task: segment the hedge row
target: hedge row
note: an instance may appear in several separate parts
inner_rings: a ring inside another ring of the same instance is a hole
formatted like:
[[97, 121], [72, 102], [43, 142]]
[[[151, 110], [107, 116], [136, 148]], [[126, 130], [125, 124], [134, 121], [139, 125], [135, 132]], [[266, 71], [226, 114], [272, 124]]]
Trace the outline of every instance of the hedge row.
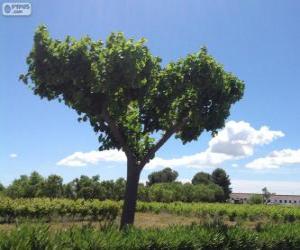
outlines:
[[[120, 212], [122, 207], [122, 202], [112, 201], [86, 200], [80, 199], [76, 200], [66, 199], [52, 199], [46, 198], [20, 199], [0, 198], [0, 218], [2, 222], [11, 222], [18, 218], [38, 219], [43, 218], [51, 220], [52, 217], [68, 217], [71, 219], [85, 219], [89, 218], [95, 220], [114, 220]], [[282, 221], [291, 222], [300, 220], [300, 208], [295, 206], [263, 205], [242, 205], [218, 203], [187, 203], [179, 202], [169, 203], [147, 202], [137, 202], [137, 212], [152, 212], [156, 213], [165, 212], [181, 215], [189, 215], [202, 217], [211, 216], [228, 217], [231, 221], [239, 218], [243, 220], [256, 220], [260, 218], [268, 218], [275, 221]]]
[[275, 221], [281, 221], [292, 222], [300, 219], [300, 206], [267, 205], [234, 204], [226, 203], [191, 203], [175, 202], [171, 203], [145, 202], [138, 202], [137, 207], [137, 211], [144, 212], [148, 211], [156, 213], [165, 212], [188, 216], [191, 215], [202, 217], [209, 216], [213, 216], [217, 215], [221, 217], [224, 216], [228, 217], [230, 220], [234, 220], [238, 218], [245, 220], [255, 220], [261, 218], [268, 218]]
[[39, 219], [43, 218], [50, 220], [54, 217], [69, 217], [72, 219], [76, 219], [83, 220], [89, 218], [93, 220], [107, 220], [112, 221], [116, 218], [119, 213], [120, 209], [120, 203], [111, 201], [87, 200], [80, 199], [76, 200], [66, 199], [53, 199], [45, 198], [23, 199], [18, 199], [0, 198], [0, 215], [2, 222], [10, 222], [14, 221], [19, 218], [34, 219]]
[[254, 249], [300, 249], [300, 224], [291, 224], [273, 225], [263, 229], [259, 232], [239, 227], [227, 228], [215, 226], [210, 227], [197, 225], [187, 226], [179, 226], [162, 229], [130, 229], [121, 232], [114, 228], [107, 229], [101, 231], [91, 227], [74, 227], [70, 229], [59, 230], [55, 231], [44, 225], [22, 225], [17, 228], [10, 231], [0, 232], [0, 250], [19, 249], [37, 249], [41, 250], [46, 249], [57, 249], [64, 250], [79, 249], [83, 250], [94, 249], [139, 249], [143, 250], [152, 249], [232, 249], [245, 249], [249, 250]]

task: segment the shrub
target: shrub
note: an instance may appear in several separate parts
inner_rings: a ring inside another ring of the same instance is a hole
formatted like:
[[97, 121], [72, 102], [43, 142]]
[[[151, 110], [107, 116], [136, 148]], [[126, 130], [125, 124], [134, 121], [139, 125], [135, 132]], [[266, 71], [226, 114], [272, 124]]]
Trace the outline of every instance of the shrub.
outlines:
[[43, 225], [35, 225], [25, 224], [9, 231], [0, 231], [0, 249], [37, 249], [41, 250], [48, 249], [80, 249], [84, 250], [91, 249], [166, 249], [239, 249], [251, 250], [258, 249], [264, 249], [268, 250], [275, 249], [299, 249], [300, 243], [300, 224], [294, 223], [293, 224], [275, 225], [266, 226], [262, 231], [256, 232], [252, 230], [239, 227], [230, 227], [225, 230], [218, 224], [212, 224], [209, 226], [198, 225], [184, 226], [174, 226], [162, 229], [144, 229], [128, 228], [123, 231], [119, 231], [114, 227], [110, 227], [103, 230], [98, 230], [90, 226], [74, 227], [67, 229], [55, 230]]

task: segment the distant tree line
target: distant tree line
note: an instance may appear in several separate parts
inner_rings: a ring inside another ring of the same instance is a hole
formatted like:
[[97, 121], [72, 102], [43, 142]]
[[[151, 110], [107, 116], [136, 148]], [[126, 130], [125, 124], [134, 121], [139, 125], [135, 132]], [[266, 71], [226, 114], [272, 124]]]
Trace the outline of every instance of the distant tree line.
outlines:
[[[99, 175], [91, 177], [83, 175], [75, 179], [68, 183], [63, 183], [63, 178], [58, 175], [51, 175], [45, 178], [37, 172], [32, 172], [30, 176], [25, 175], [21, 175], [20, 178], [16, 179], [6, 188], [0, 184], [0, 194], [13, 198], [30, 198], [41, 197], [78, 199], [76, 198], [91, 199], [98, 199], [103, 200], [107, 199], [114, 200], [123, 200], [124, 194], [126, 184], [126, 180], [122, 178], [115, 180], [105, 180], [101, 181]], [[191, 183], [184, 183], [176, 181], [179, 173], [169, 168], [163, 170], [151, 173], [148, 177], [146, 184], [140, 183], [138, 191], [138, 199], [144, 201], [173, 202], [173, 201], [194, 202], [202, 201], [211, 202], [223, 202], [227, 200], [231, 192], [230, 185], [230, 181], [229, 177], [224, 170], [219, 168], [215, 170], [210, 174], [203, 172], [197, 173], [193, 178]]]

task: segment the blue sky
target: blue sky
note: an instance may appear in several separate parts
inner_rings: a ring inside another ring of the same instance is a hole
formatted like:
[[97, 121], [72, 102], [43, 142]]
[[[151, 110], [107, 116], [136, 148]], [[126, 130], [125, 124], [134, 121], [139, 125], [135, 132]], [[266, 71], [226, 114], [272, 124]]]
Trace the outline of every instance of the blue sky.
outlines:
[[[18, 81], [19, 74], [26, 72], [25, 59], [32, 46], [34, 31], [39, 24], [46, 24], [52, 37], [62, 39], [68, 34], [77, 38], [88, 34], [94, 39], [105, 39], [110, 32], [123, 31], [127, 37], [139, 38], [144, 37], [148, 39], [148, 46], [153, 54], [161, 57], [164, 64], [199, 50], [201, 46], [206, 45], [210, 53], [230, 71], [246, 82], [245, 98], [234, 106], [228, 121], [232, 121], [225, 129], [221, 137], [212, 141], [209, 134], [203, 134], [198, 141], [183, 146], [180, 141], [172, 139], [157, 153], [156, 165], [143, 171], [141, 179], [145, 180], [150, 172], [161, 168], [163, 164], [168, 164], [179, 172], [179, 178], [183, 180], [190, 179], [196, 172], [204, 170], [210, 172], [217, 166], [224, 168], [231, 176], [234, 191], [259, 191], [265, 184], [272, 192], [285, 193], [300, 193], [300, 138], [299, 134], [300, 116], [300, 49], [300, 28], [300, 1], [263, 1], [257, 0], [191, 1], [63, 1], [53, 0], [51, 1], [32, 1], [32, 15], [27, 17], [10, 17], [0, 16], [0, 117], [0, 182], [6, 185], [21, 174], [28, 174], [35, 170], [46, 176], [55, 173], [63, 176], [66, 182], [82, 174], [91, 175], [99, 174], [102, 179], [113, 179], [125, 175], [125, 164], [121, 158], [117, 162], [98, 154], [87, 154], [99, 147], [97, 138], [88, 123], [78, 123], [76, 113], [62, 104], [41, 100], [26, 87]], [[80, 161], [82, 166], [70, 166], [70, 156]], [[228, 131], [233, 131], [233, 135], [228, 137]], [[58, 163], [67, 158], [64, 165]], [[242, 136], [242, 142], [235, 141]], [[269, 129], [260, 129], [265, 125]], [[74, 152], [82, 152], [74, 156]]]

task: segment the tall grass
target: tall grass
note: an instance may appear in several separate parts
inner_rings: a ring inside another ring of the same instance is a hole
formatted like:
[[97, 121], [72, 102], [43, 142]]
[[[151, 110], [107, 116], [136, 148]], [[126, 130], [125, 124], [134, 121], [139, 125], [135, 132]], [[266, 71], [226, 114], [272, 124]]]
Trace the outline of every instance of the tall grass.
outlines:
[[291, 223], [293, 224], [271, 225], [265, 227], [258, 232], [253, 230], [237, 227], [224, 228], [217, 225], [213, 226], [198, 225], [184, 226], [177, 226], [164, 229], [143, 229], [129, 228], [124, 231], [119, 231], [115, 228], [108, 228], [104, 230], [98, 230], [89, 226], [79, 227], [75, 227], [65, 230], [54, 230], [44, 225], [22, 225], [8, 232], [0, 232], [0, 250], [12, 249], [36, 249], [40, 250], [47, 249], [83, 249], [139, 249], [143, 250], [152, 249], [239, 249], [300, 249], [300, 223]]

